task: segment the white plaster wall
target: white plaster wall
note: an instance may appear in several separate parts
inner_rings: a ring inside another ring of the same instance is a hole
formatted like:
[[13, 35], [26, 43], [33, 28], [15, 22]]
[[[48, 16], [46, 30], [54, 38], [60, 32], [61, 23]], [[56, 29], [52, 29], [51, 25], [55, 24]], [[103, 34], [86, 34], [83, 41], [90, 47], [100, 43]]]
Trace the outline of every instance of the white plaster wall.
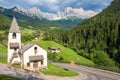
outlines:
[[13, 33], [9, 33], [8, 38], [8, 43], [14, 43], [15, 42], [19, 43], [21, 49], [21, 34], [20, 33], [16, 33], [16, 39], [13, 39], [12, 36]]
[[47, 68], [47, 51], [35, 44], [35, 45], [31, 47], [31, 48], [24, 52], [24, 57], [23, 55], [24, 59], [24, 65], [27, 66], [27, 64], [29, 61], [29, 56], [35, 56], [34, 47], [37, 47], [37, 51], [38, 50], [36, 55], [43, 55], [44, 59], [43, 62], [43, 66], [46, 66]]

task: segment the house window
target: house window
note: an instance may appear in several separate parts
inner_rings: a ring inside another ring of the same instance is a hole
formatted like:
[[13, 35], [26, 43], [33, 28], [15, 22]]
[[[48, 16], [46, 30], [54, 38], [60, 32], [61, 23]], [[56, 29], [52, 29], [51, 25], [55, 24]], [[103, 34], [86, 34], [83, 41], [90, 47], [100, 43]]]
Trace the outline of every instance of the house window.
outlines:
[[14, 52], [18, 51], [16, 50], [18, 49], [14, 48]]
[[34, 51], [36, 55], [37, 52], [37, 47], [34, 47]]
[[16, 33], [13, 33], [12, 36], [13, 39], [16, 39]]
[[27, 63], [27, 67], [30, 67], [30, 63]]
[[41, 65], [43, 65], [43, 59], [41, 62]]

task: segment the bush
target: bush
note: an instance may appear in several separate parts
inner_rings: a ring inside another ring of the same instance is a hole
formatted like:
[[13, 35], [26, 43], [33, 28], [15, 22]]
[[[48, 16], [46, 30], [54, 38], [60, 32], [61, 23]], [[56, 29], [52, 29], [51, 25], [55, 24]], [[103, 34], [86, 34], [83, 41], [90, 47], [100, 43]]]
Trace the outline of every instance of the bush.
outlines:
[[57, 61], [56, 58], [57, 54], [55, 53], [49, 53], [48, 56], [49, 61], [50, 60]]
[[108, 54], [103, 51], [96, 51], [90, 54], [92, 60], [98, 65], [106, 66], [111, 67], [115, 67], [115, 62], [111, 59], [108, 57], [110, 56], [106, 55]]

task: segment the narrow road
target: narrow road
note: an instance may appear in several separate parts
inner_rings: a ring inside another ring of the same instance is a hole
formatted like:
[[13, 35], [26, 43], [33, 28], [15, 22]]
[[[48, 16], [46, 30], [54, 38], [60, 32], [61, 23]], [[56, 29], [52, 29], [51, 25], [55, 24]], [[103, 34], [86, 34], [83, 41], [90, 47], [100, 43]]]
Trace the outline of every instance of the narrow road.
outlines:
[[71, 67], [70, 64], [60, 63], [54, 63], [54, 64], [64, 68], [72, 70], [78, 72], [82, 73], [86, 76], [80, 79], [76, 79], [79, 80], [120, 80], [120, 74], [118, 73], [107, 71], [93, 68], [86, 67], [84, 66], [80, 66], [78, 65], [74, 67]]

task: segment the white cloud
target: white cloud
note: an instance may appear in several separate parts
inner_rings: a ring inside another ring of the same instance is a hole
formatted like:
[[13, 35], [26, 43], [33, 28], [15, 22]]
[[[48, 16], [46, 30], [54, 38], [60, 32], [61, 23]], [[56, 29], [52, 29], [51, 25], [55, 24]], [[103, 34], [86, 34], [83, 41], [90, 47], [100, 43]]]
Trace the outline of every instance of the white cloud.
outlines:
[[55, 12], [64, 10], [66, 7], [70, 7], [77, 8], [81, 7], [86, 10], [90, 10], [97, 11], [102, 10], [108, 6], [112, 0], [10, 0], [4, 1], [6, 0], [0, 0], [0, 7], [1, 5], [7, 7], [12, 7], [17, 5], [18, 6], [21, 8], [30, 8], [34, 6], [39, 8], [44, 11], [49, 12]]
[[25, 2], [31, 3], [29, 4], [40, 6], [45, 8], [49, 10], [47, 11], [55, 11], [59, 10], [59, 5], [57, 5], [61, 2], [58, 0], [28, 0]]
[[41, 0], [28, 0], [26, 1], [32, 4], [39, 4], [39, 1]]
[[57, 0], [25, 0], [28, 2], [32, 4], [34, 4], [39, 5], [37, 4], [42, 5], [46, 6], [45, 7], [50, 4], [51, 5], [53, 5], [57, 3], [59, 1]]

